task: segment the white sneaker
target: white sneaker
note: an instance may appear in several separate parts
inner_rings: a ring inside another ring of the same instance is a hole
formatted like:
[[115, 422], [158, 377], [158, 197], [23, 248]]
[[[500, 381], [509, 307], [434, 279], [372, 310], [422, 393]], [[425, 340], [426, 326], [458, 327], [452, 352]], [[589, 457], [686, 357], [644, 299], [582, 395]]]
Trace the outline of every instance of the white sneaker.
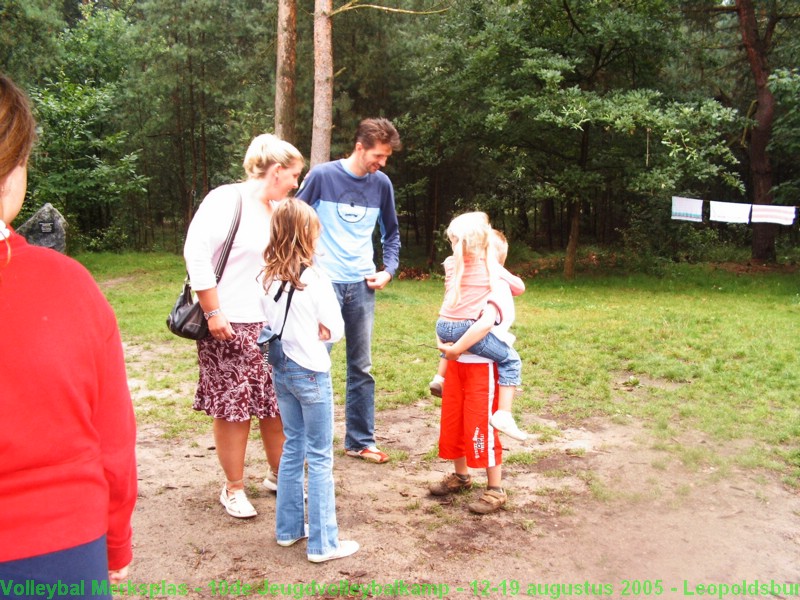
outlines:
[[238, 490], [233, 493], [233, 496], [229, 496], [226, 485], [224, 485], [220, 495], [220, 502], [225, 508], [229, 515], [238, 518], [248, 518], [256, 516], [257, 512], [253, 506], [249, 501], [244, 490]]
[[300, 540], [308, 538], [309, 528], [308, 524], [304, 524], [304, 535], [298, 538], [286, 540], [276, 540], [278, 545], [283, 547], [287, 547], [291, 546]]
[[278, 485], [277, 475], [268, 467], [267, 475], [263, 481], [263, 484], [265, 488], [273, 492], [277, 492], [277, 483]]
[[522, 441], [527, 440], [528, 434], [520, 430], [516, 424], [512, 414], [508, 411], [502, 410], [498, 410], [490, 417], [490, 425], [499, 431], [517, 440]]
[[308, 554], [307, 557], [310, 562], [319, 563], [350, 556], [358, 551], [360, 547], [357, 541], [342, 541], [340, 540], [338, 549], [326, 554]]

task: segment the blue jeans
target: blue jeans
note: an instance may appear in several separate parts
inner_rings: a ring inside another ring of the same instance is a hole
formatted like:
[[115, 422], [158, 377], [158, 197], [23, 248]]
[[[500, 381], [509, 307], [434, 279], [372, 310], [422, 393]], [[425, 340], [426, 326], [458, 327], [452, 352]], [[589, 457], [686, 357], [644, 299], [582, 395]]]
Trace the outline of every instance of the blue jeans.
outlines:
[[[521, 359], [516, 350], [490, 332], [473, 346], [467, 350], [471, 353], [492, 360], [497, 364], [498, 372], [498, 385], [503, 386], [517, 386], [521, 384]], [[449, 321], [442, 319], [437, 319], [436, 332], [439, 339], [446, 343], [453, 343], [459, 340], [475, 321], [471, 320], [457, 321]]]
[[35, 587], [30, 590], [24, 589], [25, 580], [31, 580], [38, 584], [50, 585], [56, 593], [53, 597], [88, 598], [112, 599], [109, 590], [106, 536], [104, 535], [94, 541], [63, 550], [22, 559], [0, 563], [0, 580], [7, 582], [13, 581], [20, 585], [10, 590], [10, 595], [3, 597], [23, 599], [48, 598], [42, 587], [42, 594], [36, 593]]
[[333, 475], [333, 394], [330, 373], [311, 371], [297, 364], [284, 354], [273, 367], [274, 384], [281, 415], [285, 440], [279, 469], [276, 511], [276, 537], [280, 542], [304, 537], [304, 462], [308, 463], [308, 518], [309, 534], [307, 554], [326, 554], [339, 548]]
[[365, 281], [353, 283], [334, 283], [333, 286], [339, 301], [345, 326], [346, 356], [347, 367], [345, 417], [346, 424], [345, 449], [354, 450], [375, 446], [374, 429], [375, 403], [375, 381], [370, 372], [372, 367], [371, 348], [375, 303], [375, 291], [369, 288]]

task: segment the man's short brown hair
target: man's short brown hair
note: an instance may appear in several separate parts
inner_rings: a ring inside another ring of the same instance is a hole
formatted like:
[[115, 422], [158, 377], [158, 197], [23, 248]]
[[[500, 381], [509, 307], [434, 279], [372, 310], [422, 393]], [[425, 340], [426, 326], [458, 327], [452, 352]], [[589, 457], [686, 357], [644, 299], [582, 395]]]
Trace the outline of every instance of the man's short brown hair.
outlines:
[[402, 150], [402, 144], [399, 134], [393, 124], [388, 119], [382, 118], [369, 118], [361, 121], [356, 131], [354, 138], [354, 144], [360, 142], [365, 149], [370, 149], [379, 144], [387, 144], [391, 146], [392, 150], [397, 151]]

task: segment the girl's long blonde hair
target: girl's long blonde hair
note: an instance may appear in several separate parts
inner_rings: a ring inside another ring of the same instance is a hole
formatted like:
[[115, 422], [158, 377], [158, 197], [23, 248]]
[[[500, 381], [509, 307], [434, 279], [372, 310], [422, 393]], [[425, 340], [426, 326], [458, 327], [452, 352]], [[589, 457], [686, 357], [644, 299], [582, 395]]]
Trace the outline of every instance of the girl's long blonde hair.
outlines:
[[270, 240], [263, 254], [265, 265], [263, 272], [263, 286], [266, 291], [274, 281], [286, 281], [299, 290], [305, 287], [299, 280], [303, 269], [312, 265], [315, 251], [316, 241], [319, 236], [321, 227], [317, 214], [306, 202], [293, 198], [288, 198], [280, 203], [272, 214], [270, 230]]
[[478, 260], [483, 259], [486, 265], [488, 274], [492, 275], [491, 259], [494, 253], [490, 252], [491, 236], [493, 231], [486, 213], [480, 212], [472, 212], [459, 215], [452, 220], [446, 232], [452, 247], [455, 266], [452, 283], [448, 292], [447, 304], [454, 308], [461, 300], [461, 283], [464, 271], [465, 257], [471, 257]]

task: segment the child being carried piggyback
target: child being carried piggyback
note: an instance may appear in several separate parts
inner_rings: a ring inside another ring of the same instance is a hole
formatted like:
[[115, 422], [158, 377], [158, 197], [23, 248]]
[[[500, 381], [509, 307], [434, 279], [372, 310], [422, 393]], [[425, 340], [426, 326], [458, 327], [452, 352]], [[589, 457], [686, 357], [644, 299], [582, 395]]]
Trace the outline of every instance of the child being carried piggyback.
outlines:
[[[490, 424], [499, 431], [519, 440], [527, 440], [527, 434], [518, 428], [511, 412], [511, 408], [516, 388], [521, 383], [521, 359], [512, 346], [516, 338], [508, 330], [514, 319], [513, 297], [524, 292], [525, 286], [521, 279], [508, 272], [503, 266], [507, 253], [508, 245], [502, 233], [491, 228], [487, 215], [481, 212], [471, 212], [455, 217], [446, 231], [454, 254], [445, 260], [445, 297], [436, 326], [437, 335], [440, 341], [453, 346], [445, 350], [437, 374], [430, 384], [431, 394], [441, 397], [447, 358], [453, 360], [466, 351], [497, 362], [499, 383], [498, 408], [491, 417]], [[487, 303], [494, 304], [501, 321], [490, 330], [477, 323]]]

